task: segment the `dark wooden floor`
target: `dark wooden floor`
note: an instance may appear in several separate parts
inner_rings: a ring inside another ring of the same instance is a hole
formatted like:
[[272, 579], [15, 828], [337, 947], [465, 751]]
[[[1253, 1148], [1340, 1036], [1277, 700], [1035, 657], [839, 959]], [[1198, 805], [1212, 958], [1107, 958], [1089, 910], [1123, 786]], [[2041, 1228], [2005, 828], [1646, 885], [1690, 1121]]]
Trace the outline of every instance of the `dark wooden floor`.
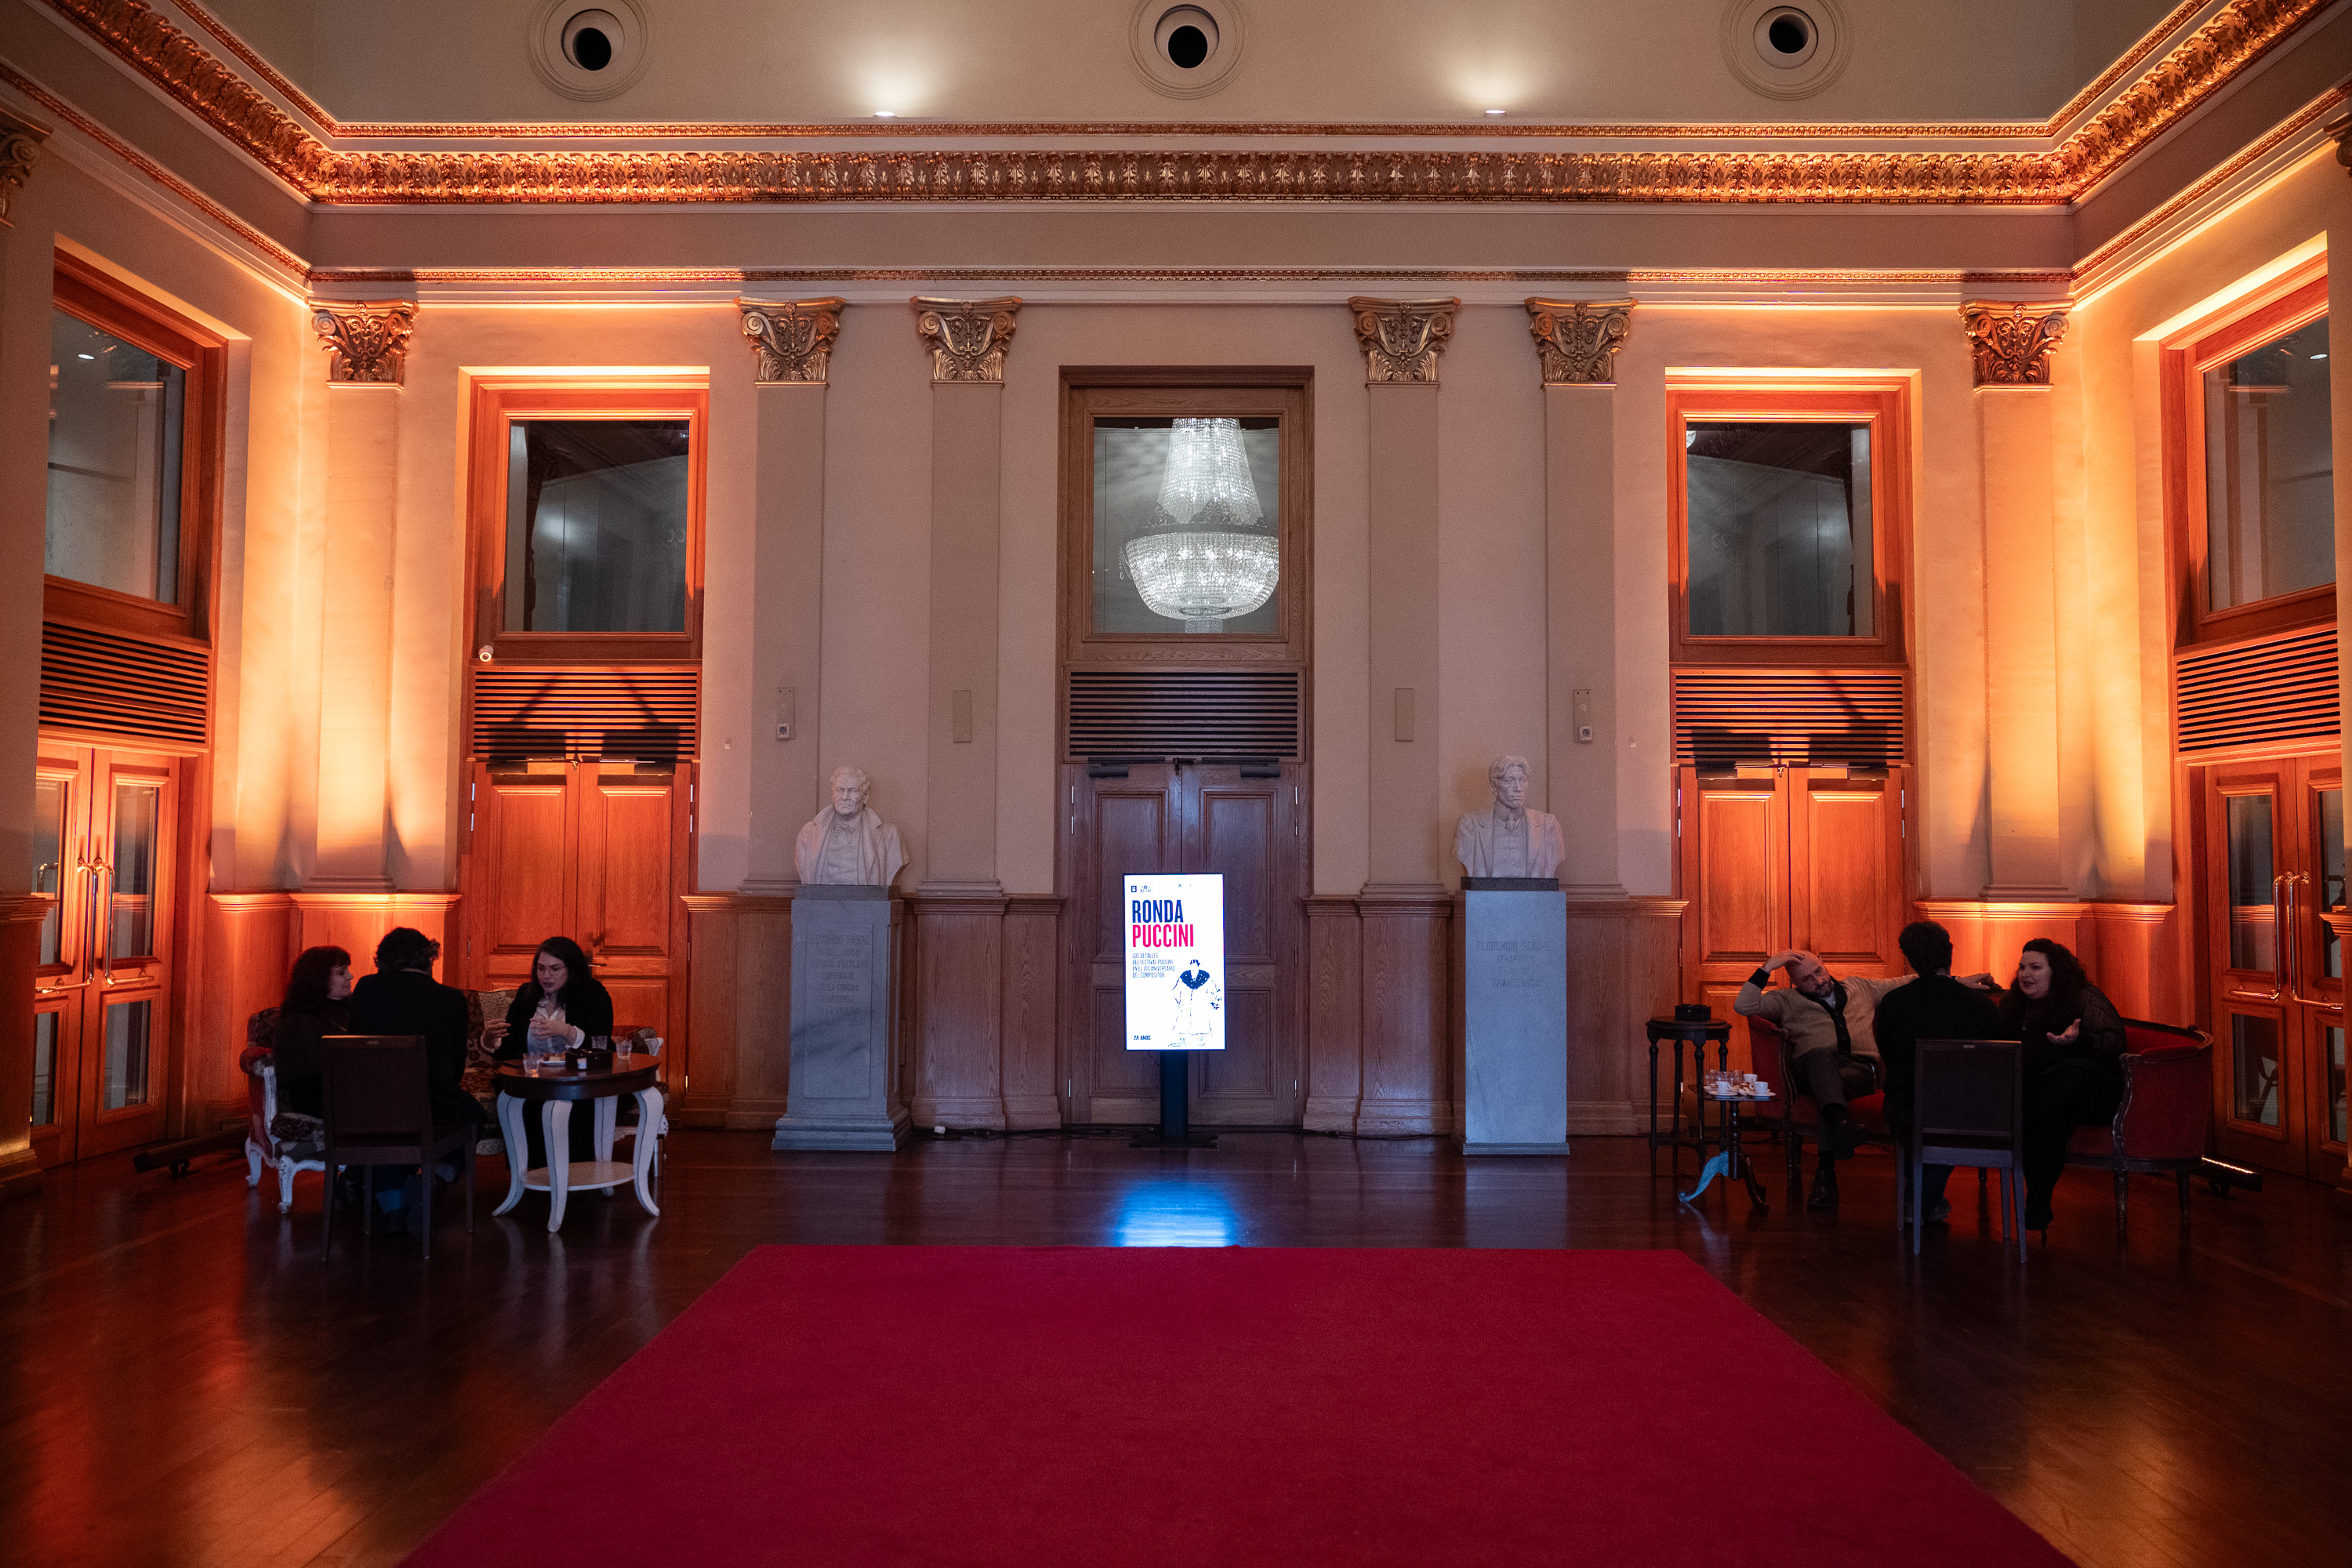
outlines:
[[[394, 1562], [754, 1246], [764, 1242], [1664, 1247], [1683, 1249], [2084, 1565], [2352, 1563], [2352, 1205], [2292, 1180], [2223, 1202], [2199, 1192], [2193, 1242], [2179, 1240], [2168, 1185], [2140, 1184], [2132, 1242], [2117, 1251], [2105, 1180], [2069, 1176], [2049, 1246], [2021, 1268], [1968, 1212], [1915, 1263], [1891, 1229], [1892, 1161], [1868, 1151], [1849, 1168], [1841, 1215], [1807, 1215], [1774, 1184], [1769, 1215], [1719, 1188], [1684, 1209], [1632, 1142], [1584, 1139], [1568, 1161], [1464, 1161], [1433, 1142], [1229, 1133], [1214, 1152], [1146, 1152], [1105, 1137], [923, 1140], [898, 1157], [771, 1153], [759, 1134], [680, 1133], [671, 1140], [663, 1219], [590, 1194], [554, 1239], [536, 1197], [509, 1219], [443, 1226], [429, 1266], [413, 1242], [343, 1237], [330, 1265], [316, 1258], [318, 1180], [306, 1176], [290, 1221], [275, 1213], [274, 1183], [249, 1193], [242, 1163], [208, 1164], [185, 1180], [131, 1175], [123, 1158], [52, 1173], [45, 1194], [0, 1207], [0, 1558], [24, 1563], [376, 1563]], [[1742, 1449], [1715, 1437], [1726, 1386], [1694, 1353], [1692, 1379], [1658, 1395], [1690, 1402], [1694, 1451], [1769, 1486], [1772, 1411], [1741, 1414]], [[1967, 1212], [1977, 1188], [1964, 1173], [1952, 1189]]]

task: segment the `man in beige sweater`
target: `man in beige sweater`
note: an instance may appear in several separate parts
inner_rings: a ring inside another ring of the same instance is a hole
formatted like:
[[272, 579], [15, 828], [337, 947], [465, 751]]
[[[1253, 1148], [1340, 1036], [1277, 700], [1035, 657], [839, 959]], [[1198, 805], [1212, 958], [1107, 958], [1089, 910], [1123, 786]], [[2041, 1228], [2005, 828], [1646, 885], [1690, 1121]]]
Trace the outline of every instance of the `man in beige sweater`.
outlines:
[[[1774, 954], [1750, 975], [1734, 1001], [1734, 1011], [1744, 1016], [1762, 1016], [1776, 1025], [1789, 1039], [1793, 1081], [1789, 1091], [1815, 1099], [1822, 1120], [1819, 1161], [1808, 1201], [1811, 1209], [1833, 1208], [1838, 1200], [1835, 1161], [1850, 1156], [1862, 1136], [1848, 1116], [1847, 1099], [1873, 1092], [1877, 1081], [1877, 1050], [1872, 1026], [1878, 1000], [1912, 977], [1837, 979], [1811, 952], [1790, 951]], [[1790, 987], [1766, 990], [1774, 969], [1787, 970]]]

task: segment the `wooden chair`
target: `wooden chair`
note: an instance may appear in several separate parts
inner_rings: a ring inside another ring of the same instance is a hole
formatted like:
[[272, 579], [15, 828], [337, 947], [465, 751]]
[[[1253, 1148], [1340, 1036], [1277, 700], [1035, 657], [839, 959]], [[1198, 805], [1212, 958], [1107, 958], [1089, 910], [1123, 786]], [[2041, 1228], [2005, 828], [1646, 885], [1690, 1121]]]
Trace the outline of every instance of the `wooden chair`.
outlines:
[[1915, 1066], [1913, 1136], [1904, 1156], [1901, 1209], [1909, 1214], [1913, 1253], [1920, 1251], [1926, 1205], [1918, 1200], [1926, 1164], [1973, 1165], [2000, 1171], [2003, 1243], [2014, 1233], [2021, 1260], [2025, 1256], [2021, 1184], [2023, 1146], [2022, 1047], [2016, 1040], [1918, 1040]]
[[[322, 1159], [328, 1168], [362, 1164], [370, 1169], [363, 1184], [362, 1228], [373, 1231], [374, 1165], [418, 1165], [425, 1171], [419, 1226], [425, 1258], [430, 1258], [434, 1163], [447, 1154], [463, 1155], [467, 1229], [474, 1227], [474, 1127], [469, 1123], [444, 1128], [434, 1125], [426, 1049], [422, 1037], [328, 1037], [324, 1042], [323, 1090], [325, 1133]], [[328, 1204], [322, 1215], [321, 1260], [331, 1255], [332, 1204]]]
[[2126, 1234], [2129, 1173], [2173, 1174], [2178, 1187], [2181, 1233], [2189, 1229], [2191, 1174], [2205, 1154], [2211, 1115], [2210, 1036], [2195, 1029], [2126, 1018], [2126, 1047], [2120, 1063], [2124, 1084], [2121, 1103], [2110, 1125], [2078, 1127], [2069, 1142], [2066, 1164], [2105, 1169], [2113, 1173], [2118, 1241]]

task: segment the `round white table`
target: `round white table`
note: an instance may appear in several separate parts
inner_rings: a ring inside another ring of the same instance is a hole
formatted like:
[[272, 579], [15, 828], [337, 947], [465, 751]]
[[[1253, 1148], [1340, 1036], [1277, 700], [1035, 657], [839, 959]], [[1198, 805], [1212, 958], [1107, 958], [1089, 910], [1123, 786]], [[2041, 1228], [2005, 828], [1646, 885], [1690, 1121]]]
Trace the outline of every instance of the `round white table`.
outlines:
[[[517, 1063], [498, 1068], [496, 1109], [510, 1172], [509, 1194], [493, 1214], [501, 1216], [518, 1206], [527, 1190], [541, 1190], [550, 1194], [549, 1232], [560, 1231], [571, 1191], [604, 1190], [632, 1184], [637, 1202], [648, 1215], [659, 1215], [651, 1181], [663, 1106], [658, 1058], [637, 1056], [627, 1065], [587, 1072], [545, 1066], [534, 1074]], [[570, 1157], [569, 1123], [574, 1104], [590, 1101], [594, 1114], [594, 1161], [575, 1163]], [[619, 1098], [635, 1094], [640, 1116], [631, 1163], [613, 1161]], [[548, 1165], [527, 1170], [526, 1114], [534, 1102], [539, 1106]]]

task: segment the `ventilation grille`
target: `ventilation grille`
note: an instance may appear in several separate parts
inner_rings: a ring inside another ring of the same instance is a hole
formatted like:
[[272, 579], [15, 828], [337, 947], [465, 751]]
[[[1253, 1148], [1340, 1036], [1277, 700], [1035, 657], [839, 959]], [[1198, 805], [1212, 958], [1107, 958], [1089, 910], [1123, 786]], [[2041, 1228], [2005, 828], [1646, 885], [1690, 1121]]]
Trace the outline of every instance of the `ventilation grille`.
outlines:
[[1070, 671], [1068, 699], [1068, 755], [1074, 759], [1095, 757], [1258, 758], [1297, 760], [1301, 753], [1301, 677], [1297, 670], [1156, 671]]
[[1897, 668], [1825, 671], [1717, 669], [1675, 671], [1672, 677], [1675, 754], [1679, 763], [1709, 765], [1758, 762], [1797, 766], [1822, 763], [1885, 766], [1906, 761], [1905, 673]]
[[210, 657], [207, 649], [186, 643], [153, 640], [49, 621], [44, 623], [39, 707], [39, 723], [51, 729], [141, 742], [173, 752], [202, 751], [208, 743]]
[[671, 762], [698, 755], [698, 668], [691, 667], [618, 670], [521, 667], [474, 671], [469, 741], [472, 755], [491, 763], [561, 757], [580, 760], [605, 757]]
[[2329, 738], [2340, 732], [2336, 627], [2327, 626], [2225, 647], [2185, 651], [2177, 658], [2176, 677], [2179, 752], [2184, 754]]

